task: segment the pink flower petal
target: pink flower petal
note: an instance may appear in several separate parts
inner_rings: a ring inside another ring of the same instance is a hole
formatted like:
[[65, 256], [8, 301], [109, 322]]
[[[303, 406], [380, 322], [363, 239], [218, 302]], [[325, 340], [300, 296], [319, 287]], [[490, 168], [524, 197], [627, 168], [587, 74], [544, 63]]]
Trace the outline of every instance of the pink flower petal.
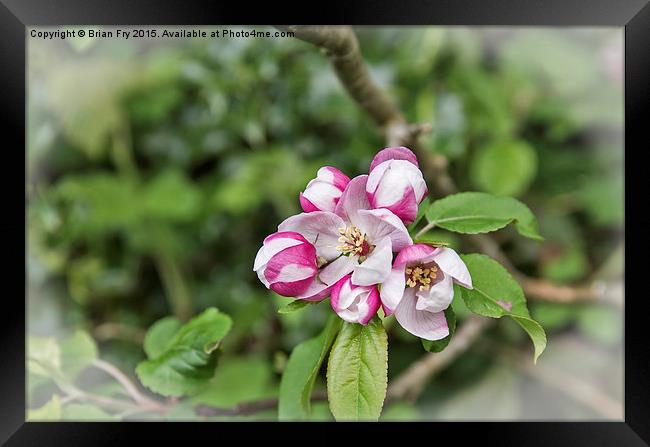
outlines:
[[354, 178], [349, 182], [337, 204], [334, 212], [343, 219], [359, 227], [361, 227], [358, 217], [359, 210], [366, 210], [371, 209], [365, 191], [366, 187], [367, 175], [361, 175]]
[[308, 301], [320, 301], [327, 297], [330, 294], [331, 286], [328, 286], [315, 276], [313, 280], [307, 289], [301, 294], [295, 296], [296, 299], [300, 299]]
[[394, 267], [385, 281], [381, 284], [380, 297], [384, 313], [388, 316], [392, 314], [401, 300], [405, 290], [406, 285], [405, 280], [405, 270], [404, 265], [400, 267]]
[[377, 287], [372, 287], [370, 294], [369, 294], [366, 302], [367, 304], [367, 310], [364, 316], [362, 313], [359, 323], [366, 326], [369, 322], [377, 312], [380, 306], [379, 291], [378, 293]]
[[376, 166], [387, 160], [406, 160], [412, 163], [416, 166], [419, 166], [417, 158], [413, 152], [409, 149], [405, 147], [389, 147], [385, 148], [376, 154], [371, 163], [370, 167], [369, 172], [372, 172]]
[[[262, 282], [277, 293], [286, 296], [294, 296], [303, 293], [309, 286], [317, 272], [316, 257], [316, 251], [313, 245], [305, 241], [299, 245], [286, 248], [272, 256], [266, 265], [262, 266], [260, 270], [263, 274]], [[272, 239], [269, 243], [279, 240], [280, 239]]]
[[371, 205], [376, 208], [384, 208], [389, 210], [403, 221], [405, 225], [411, 224], [417, 217], [419, 203], [417, 202], [414, 191], [411, 187], [407, 187], [404, 191], [404, 193], [401, 199], [388, 206], [382, 206], [374, 201], [374, 195], [369, 197]]
[[311, 202], [304, 196], [302, 192], [299, 195], [299, 199], [301, 207], [302, 208], [304, 212], [309, 213], [310, 212], [319, 211], [319, 208]]
[[270, 289], [282, 296], [291, 297], [295, 297], [307, 290], [312, 281], [312, 278], [307, 278], [302, 280], [293, 282], [276, 282], [270, 284]]
[[302, 207], [305, 212], [319, 211], [328, 211], [333, 212], [338, 201], [345, 187], [349, 182], [349, 178], [336, 168], [326, 166], [319, 169], [316, 178], [311, 180], [300, 197]]
[[404, 296], [395, 310], [395, 316], [397, 320], [404, 329], [416, 336], [428, 340], [439, 340], [449, 335], [449, 331], [444, 312], [433, 313], [424, 310], [420, 311], [416, 309], [416, 300], [415, 291], [412, 287], [405, 291]]
[[276, 261], [276, 258], [281, 257], [282, 253], [281, 254], [271, 259], [265, 270], [265, 277], [270, 283], [277, 282], [293, 282], [308, 279], [312, 279], [315, 275], [317, 271], [316, 265], [303, 265], [295, 263], [291, 264], [282, 264], [281, 261]]
[[469, 289], [473, 289], [471, 276], [465, 264], [455, 251], [453, 249], [445, 247], [439, 247], [434, 254], [433, 259], [444, 273], [451, 276], [457, 283]]
[[336, 248], [339, 244], [338, 239], [339, 237], [338, 228], [345, 227], [344, 221], [336, 214], [324, 211], [315, 211], [317, 212], [303, 213], [289, 217], [278, 226], [279, 231], [295, 231], [303, 236], [316, 247], [317, 254], [327, 260], [335, 259], [341, 254]]
[[431, 260], [436, 249], [430, 245], [422, 244], [415, 244], [406, 247], [401, 250], [394, 261], [394, 267], [403, 266], [414, 263], [427, 262]]
[[331, 289], [331, 304], [333, 308], [337, 312], [342, 309], [346, 309], [351, 306], [356, 298], [367, 290], [363, 287], [355, 286], [351, 283], [351, 275], [349, 274], [339, 280]]
[[337, 282], [332, 288], [331, 295], [331, 305], [334, 310], [342, 319], [351, 323], [359, 323], [364, 325], [368, 323], [376, 313], [380, 304], [378, 293], [376, 286], [369, 287], [361, 286], [356, 286], [352, 284], [350, 274]]
[[259, 250], [254, 261], [253, 271], [257, 271], [271, 259], [274, 255], [287, 248], [298, 245], [308, 241], [302, 237], [299, 233], [293, 232], [277, 232], [265, 238], [262, 246]]
[[366, 186], [366, 192], [370, 203], [373, 208], [388, 208], [407, 223], [413, 222], [417, 214], [418, 205], [427, 193], [427, 188], [421, 172], [417, 166], [406, 160], [387, 160], [376, 166], [369, 176]]
[[327, 166], [319, 169], [318, 176], [325, 178], [342, 191], [344, 190], [347, 185], [350, 181], [349, 177], [335, 167]]

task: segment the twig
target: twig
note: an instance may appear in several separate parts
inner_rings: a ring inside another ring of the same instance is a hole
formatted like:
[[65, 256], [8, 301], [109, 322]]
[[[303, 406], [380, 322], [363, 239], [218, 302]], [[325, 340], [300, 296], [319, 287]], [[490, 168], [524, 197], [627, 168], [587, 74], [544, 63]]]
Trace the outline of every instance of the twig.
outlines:
[[86, 392], [69, 383], [58, 383], [59, 387], [66, 395], [63, 399], [67, 402], [77, 400], [96, 403], [98, 405], [108, 409], [127, 411], [132, 413], [145, 412], [156, 412], [164, 415], [168, 411], [170, 407], [152, 400], [148, 400], [144, 402], [133, 402], [121, 399], [117, 399], [107, 396], [98, 395]]
[[612, 305], [621, 308], [623, 307], [623, 284], [619, 282], [608, 282], [600, 280], [596, 280], [590, 283], [572, 286], [566, 285], [558, 285], [551, 282], [540, 279], [527, 277], [520, 277], [519, 280], [527, 296], [537, 300], [561, 304], [576, 303], [599, 302]]
[[136, 327], [114, 322], [106, 322], [100, 324], [93, 329], [93, 334], [96, 339], [103, 341], [114, 339], [119, 339], [129, 341], [139, 345], [142, 345], [144, 339], [145, 333], [143, 329]]
[[[198, 405], [195, 410], [198, 415], [207, 417], [224, 416], [245, 416], [250, 415], [264, 411], [275, 409], [278, 407], [278, 398], [269, 398], [240, 403], [233, 407], [227, 408], [216, 407], [205, 405]], [[311, 402], [323, 401], [327, 401], [327, 394], [325, 390], [320, 390], [312, 393], [311, 398]]]
[[379, 88], [370, 75], [359, 49], [358, 41], [352, 29], [347, 26], [298, 26], [292, 25], [285, 28], [295, 33], [295, 37], [321, 48], [329, 58], [337, 76], [348, 93], [375, 122], [379, 126], [383, 128], [394, 122], [406, 123], [401, 112], [384, 92]]
[[477, 338], [494, 320], [471, 315], [455, 334], [446, 349], [438, 353], [430, 353], [425, 355], [392, 381], [387, 393], [389, 399], [404, 399], [415, 400], [433, 375], [443, 369], [456, 359], [459, 355], [466, 351]]
[[154, 407], [162, 404], [149, 398], [140, 392], [134, 383], [121, 371], [115, 366], [107, 362], [100, 359], [94, 359], [91, 365], [105, 372], [119, 382], [136, 403]]
[[417, 239], [424, 235], [429, 231], [435, 228], [436, 224], [433, 222], [429, 222], [423, 227], [415, 234], [414, 239]]

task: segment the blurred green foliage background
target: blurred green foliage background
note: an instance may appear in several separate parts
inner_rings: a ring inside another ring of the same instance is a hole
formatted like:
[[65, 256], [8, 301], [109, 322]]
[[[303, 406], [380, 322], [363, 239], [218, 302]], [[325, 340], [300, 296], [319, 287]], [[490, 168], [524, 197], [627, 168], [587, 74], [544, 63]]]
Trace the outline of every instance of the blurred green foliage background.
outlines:
[[[195, 401], [222, 407], [276, 395], [280, 375], [293, 346], [320, 331], [329, 312], [327, 302], [284, 316], [276, 309], [290, 300], [267, 291], [252, 272], [252, 262], [264, 236], [274, 231], [281, 220], [299, 211], [298, 194], [321, 165], [335, 165], [351, 176], [366, 172], [373, 154], [384, 146], [380, 132], [345, 93], [320, 51], [293, 38], [171, 39], [83, 39], [49, 40], [28, 39], [28, 183], [26, 187], [28, 227], [28, 332], [33, 335], [65, 337], [82, 328], [99, 343], [100, 356], [134, 377], [134, 366], [144, 358], [142, 343], [145, 331], [157, 319], [173, 314], [185, 319], [212, 305], [234, 318], [213, 382]], [[514, 264], [529, 275], [569, 284], [594, 279], [617, 284], [623, 276], [623, 160], [622, 31], [613, 29], [475, 28], [361, 28], [357, 29], [363, 54], [375, 79], [394, 98], [411, 122], [430, 123], [434, 131], [423, 140], [427, 149], [447, 155], [450, 172], [461, 189], [516, 196], [528, 204], [540, 219], [543, 245], [517, 237], [507, 228], [495, 236]], [[385, 419], [573, 419], [605, 417], [602, 411], [512, 364], [510, 355], [494, 348], [503, 345], [528, 352], [525, 334], [501, 320], [477, 344], [430, 383], [417, 401], [392, 403], [383, 410]], [[622, 410], [622, 307], [602, 304], [562, 305], [531, 301], [531, 311], [549, 334], [549, 347], [538, 363], [576, 379], [606, 394]], [[392, 324], [389, 334], [389, 379], [424, 354], [419, 341]], [[48, 401], [54, 389], [51, 383], [29, 378], [29, 406], [36, 409]], [[88, 388], [110, 395], [104, 376], [88, 374], [79, 378]], [[434, 235], [462, 251], [471, 251], [458, 236], [438, 231]], [[314, 405], [315, 419], [331, 419], [325, 403]], [[179, 410], [168, 417], [197, 418], [192, 412]], [[82, 412], [72, 407], [62, 417], [76, 419]], [[274, 419], [272, 409], [253, 418]], [[461, 303], [455, 303], [460, 319], [464, 317]]]

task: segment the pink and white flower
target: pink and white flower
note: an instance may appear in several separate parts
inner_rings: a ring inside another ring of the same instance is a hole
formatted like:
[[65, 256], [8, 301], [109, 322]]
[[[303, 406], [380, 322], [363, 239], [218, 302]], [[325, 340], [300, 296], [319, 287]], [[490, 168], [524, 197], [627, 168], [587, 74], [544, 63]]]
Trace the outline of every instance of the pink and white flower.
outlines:
[[424, 244], [415, 244], [402, 249], [396, 258], [389, 276], [382, 284], [380, 295], [382, 306], [387, 316], [394, 313], [397, 320], [404, 329], [421, 338], [429, 340], [440, 340], [450, 333], [443, 311], [451, 304], [454, 295], [453, 282], [467, 288], [472, 289], [472, 281], [468, 269], [455, 251], [445, 247], [434, 247]]
[[344, 320], [351, 323], [359, 323], [363, 325], [367, 324], [378, 311], [380, 304], [379, 293], [376, 286], [357, 286], [352, 283], [352, 275], [348, 274], [339, 280], [331, 289], [331, 305], [334, 311]]
[[413, 222], [417, 216], [418, 206], [428, 193], [427, 187], [420, 170], [416, 156], [412, 151], [404, 147], [385, 148], [375, 156], [370, 166], [369, 176], [366, 186], [366, 192], [370, 203], [373, 208], [386, 208], [402, 219], [407, 225]]
[[322, 211], [328, 211], [333, 212], [345, 188], [350, 181], [348, 177], [339, 170], [333, 167], [326, 166], [319, 169], [317, 173], [317, 177], [309, 182], [304, 192], [300, 193], [300, 203], [302, 208], [305, 212]]
[[260, 280], [266, 287], [283, 296], [296, 297], [304, 299], [313, 298], [319, 293], [313, 289], [318, 269], [316, 250], [314, 246], [301, 235], [295, 232], [277, 232], [265, 238], [262, 246], [257, 253], [254, 263], [253, 270], [257, 273]]
[[322, 269], [317, 277], [327, 286], [332, 286], [345, 276], [351, 273], [352, 284], [359, 286], [369, 286], [383, 282], [391, 272], [392, 254], [413, 243], [402, 221], [388, 209], [372, 209], [365, 193], [368, 176], [363, 175], [356, 177], [349, 182], [335, 208], [334, 212], [317, 211], [291, 216], [279, 225], [279, 231], [297, 232], [315, 246], [317, 254], [326, 265]]

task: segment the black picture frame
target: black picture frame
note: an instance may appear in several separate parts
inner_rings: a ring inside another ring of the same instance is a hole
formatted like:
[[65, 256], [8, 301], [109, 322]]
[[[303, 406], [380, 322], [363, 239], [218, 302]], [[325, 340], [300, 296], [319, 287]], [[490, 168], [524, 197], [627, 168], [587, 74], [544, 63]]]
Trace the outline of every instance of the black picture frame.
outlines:
[[[284, 8], [275, 2], [251, 6], [242, 2], [163, 1], [91, 0], [0, 0], [0, 125], [3, 129], [2, 147], [5, 151], [5, 173], [15, 173], [25, 160], [18, 148], [25, 148], [26, 92], [26, 27], [40, 25], [197, 24], [244, 23], [252, 24], [301, 22], [373, 24], [588, 26], [625, 27], [625, 181], [626, 235], [625, 258], [626, 269], [625, 336], [625, 420], [620, 422], [557, 422], [467, 423], [435, 424], [435, 435], [429, 425], [418, 427], [427, 430], [422, 436], [452, 435], [449, 439], [475, 435], [485, 444], [514, 445], [574, 445], [607, 446], [648, 445], [650, 436], [650, 343], [645, 331], [649, 298], [644, 294], [643, 255], [648, 248], [647, 235], [650, 221], [643, 213], [649, 183], [647, 169], [642, 161], [648, 149], [645, 118], [650, 107], [650, 0], [441, 0], [426, 2], [414, 0], [388, 1], [366, 0], [337, 5], [327, 2], [306, 5], [313, 18], [307, 18], [294, 6]], [[160, 423], [25, 423], [25, 303], [16, 298], [20, 295], [6, 293], [1, 320], [0, 440], [8, 445], [130, 445], [137, 431], [145, 430], [151, 436], [169, 439], [182, 434], [198, 442], [199, 436], [213, 437], [231, 429], [247, 431], [247, 427], [234, 424], [216, 424]], [[5, 234], [5, 260], [17, 259], [19, 250], [26, 251], [26, 226], [22, 244], [18, 236], [21, 232], [20, 205], [15, 181], [5, 174]], [[7, 263], [5, 282], [18, 281], [21, 269], [16, 261]], [[270, 429], [285, 431], [285, 424], [265, 424]], [[27, 296], [27, 261], [22, 272]], [[8, 162], [8, 154], [17, 158]]]

